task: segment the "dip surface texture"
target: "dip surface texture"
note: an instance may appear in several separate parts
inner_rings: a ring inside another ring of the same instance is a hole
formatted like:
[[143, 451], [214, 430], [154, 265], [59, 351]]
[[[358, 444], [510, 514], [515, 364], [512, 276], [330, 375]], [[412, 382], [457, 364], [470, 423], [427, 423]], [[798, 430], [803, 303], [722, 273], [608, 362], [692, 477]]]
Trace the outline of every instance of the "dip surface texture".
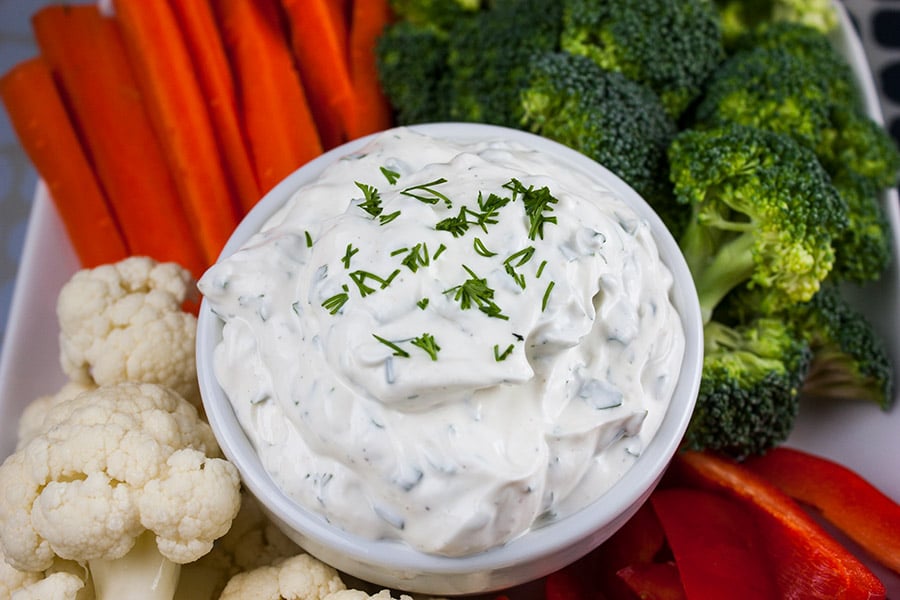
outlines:
[[212, 267], [200, 280], [200, 290], [225, 326], [214, 358], [215, 374], [268, 472], [289, 497], [344, 529], [363, 537], [400, 539], [425, 552], [459, 557], [499, 545], [546, 521], [565, 516], [598, 498], [630, 468], [660, 426], [677, 380], [685, 344], [680, 318], [670, 300], [672, 276], [660, 259], [648, 224], [602, 183], [542, 153], [503, 141], [463, 143], [431, 138], [406, 128], [378, 136], [360, 151], [339, 160], [292, 196], [240, 250]]

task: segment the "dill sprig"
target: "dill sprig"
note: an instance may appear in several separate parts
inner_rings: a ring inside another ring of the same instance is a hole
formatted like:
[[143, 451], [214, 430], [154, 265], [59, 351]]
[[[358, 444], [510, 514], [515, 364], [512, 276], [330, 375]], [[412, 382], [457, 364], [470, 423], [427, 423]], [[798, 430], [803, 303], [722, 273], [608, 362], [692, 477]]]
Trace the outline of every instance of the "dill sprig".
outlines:
[[425, 351], [433, 361], [437, 361], [437, 354], [441, 348], [436, 342], [432, 334], [424, 333], [422, 335], [411, 340], [411, 344]]
[[460, 237], [466, 233], [470, 224], [467, 218], [469, 211], [465, 206], [461, 206], [456, 216], [446, 218], [438, 222], [435, 226], [436, 230], [448, 231], [455, 237]]
[[547, 223], [557, 224], [557, 217], [544, 214], [553, 210], [553, 205], [559, 201], [553, 196], [547, 186], [536, 189], [532, 186], [527, 187], [517, 179], [514, 178], [502, 186], [513, 191], [513, 200], [521, 196], [526, 215], [529, 219], [529, 239], [533, 240], [537, 237], [543, 238], [543, 226]]
[[416, 272], [419, 268], [428, 266], [430, 262], [429, 252], [426, 243], [418, 243], [408, 250], [407, 256], [400, 262], [413, 272]]
[[395, 343], [373, 333], [373, 337], [381, 343], [393, 350], [393, 355], [400, 357], [407, 358], [410, 356], [408, 352], [403, 349]]
[[366, 280], [371, 280], [379, 284], [381, 290], [386, 288], [400, 272], [400, 269], [395, 269], [386, 279], [380, 276], [371, 272], [362, 270], [357, 270], [349, 273], [351, 280], [356, 284], [361, 296], [364, 297], [378, 290], [366, 284]]
[[529, 246], [512, 254], [504, 260], [504, 269], [514, 280], [520, 288], [525, 289], [526, 285], [525, 279], [523, 274], [517, 272], [516, 268], [520, 267], [527, 263], [532, 257], [535, 251], [534, 246]]
[[322, 302], [322, 306], [333, 315], [339, 312], [347, 301], [349, 300], [348, 286], [343, 284], [342, 289], [343, 291], [328, 298]]
[[463, 283], [445, 290], [445, 294], [452, 292], [454, 300], [460, 303], [460, 307], [465, 310], [475, 306], [481, 311], [490, 317], [508, 320], [508, 316], [504, 315], [501, 308], [493, 301], [495, 290], [487, 285], [486, 279], [480, 278], [466, 265], [461, 265], [471, 277]]
[[364, 201], [359, 204], [358, 206], [373, 217], [379, 216], [382, 212], [381, 199], [380, 193], [376, 187], [359, 182], [354, 182], [357, 187], [361, 190], [364, 196]]
[[409, 187], [401, 191], [400, 193], [414, 198], [427, 204], [437, 204], [441, 199], [449, 209], [452, 205], [451, 200], [445, 195], [436, 189], [435, 187], [448, 181], [444, 178], [440, 178], [429, 182]]
[[387, 180], [390, 185], [394, 185], [398, 181], [400, 177], [400, 173], [383, 166], [379, 168], [381, 172]]

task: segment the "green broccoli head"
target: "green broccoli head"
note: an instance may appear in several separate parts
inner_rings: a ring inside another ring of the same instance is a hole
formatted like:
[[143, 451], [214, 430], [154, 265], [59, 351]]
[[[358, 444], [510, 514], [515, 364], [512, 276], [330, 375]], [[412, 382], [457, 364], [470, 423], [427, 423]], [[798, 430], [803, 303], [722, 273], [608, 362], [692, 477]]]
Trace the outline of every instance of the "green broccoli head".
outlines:
[[715, 0], [714, 4], [720, 17], [723, 41], [726, 48], [732, 49], [741, 37], [763, 26], [774, 23], [798, 23], [812, 28], [824, 34], [829, 33], [837, 28], [839, 22], [838, 15], [831, 0]]
[[481, 9], [484, 2], [480, 0], [390, 0], [390, 6], [395, 16], [400, 20], [412, 23], [421, 26], [426, 26], [443, 31], [449, 30], [457, 18], [464, 18], [468, 15]]
[[456, 120], [482, 122], [515, 127], [521, 120], [520, 93], [528, 81], [530, 61], [535, 54], [558, 49], [561, 21], [561, 9], [557, 3], [538, 0], [495, 0], [489, 7], [467, 18], [457, 19], [449, 32], [448, 66], [450, 70], [451, 117]]
[[387, 27], [376, 43], [376, 56], [379, 78], [384, 92], [394, 110], [397, 123], [403, 125], [417, 123], [447, 121], [450, 117], [450, 93], [447, 72], [448, 40], [447, 34], [433, 27], [401, 20]]
[[783, 321], [775, 318], [761, 318], [742, 325], [729, 326], [712, 320], [704, 327], [704, 362], [699, 392], [694, 412], [685, 436], [684, 445], [690, 449], [718, 451], [740, 459], [763, 452], [784, 441], [792, 430], [798, 412], [800, 388], [809, 367], [810, 351], [808, 344]]
[[846, 100], [835, 95], [835, 90], [841, 88], [800, 54], [791, 51], [789, 46], [775, 47], [755, 47], [735, 53], [715, 72], [703, 97], [698, 104], [694, 116], [694, 126], [712, 127], [728, 123], [737, 123], [773, 131], [794, 137], [797, 141], [810, 148], [818, 147], [823, 132], [829, 127], [832, 108], [835, 104]]
[[836, 285], [826, 285], [807, 303], [797, 306], [789, 313], [795, 322], [795, 327], [807, 337], [813, 353], [811, 368], [802, 389], [803, 394], [811, 397], [861, 400], [875, 403], [885, 410], [892, 407], [894, 382], [892, 364], [883, 340], [863, 314], [848, 303]]
[[730, 124], [714, 129], [687, 129], [678, 134], [669, 148], [670, 174], [676, 198], [691, 207], [692, 215], [679, 242], [695, 280], [705, 321], [709, 320], [716, 306], [730, 291], [744, 285], [766, 288], [769, 302], [776, 306], [809, 300], [832, 269], [835, 253], [833, 243], [847, 225], [846, 205], [812, 151], [794, 142], [790, 137], [748, 126]]
[[520, 97], [523, 115], [520, 126], [574, 148], [610, 169], [654, 205], [658, 202], [670, 202], [671, 192], [665, 184], [665, 150], [675, 133], [675, 125], [667, 115], [658, 97], [650, 90], [619, 73], [603, 69], [586, 57], [563, 52], [552, 52], [535, 57], [529, 69], [529, 80]]
[[847, 205], [848, 225], [835, 241], [835, 262], [830, 278], [860, 283], [878, 280], [886, 271], [891, 260], [892, 241], [890, 227], [879, 193], [880, 189], [872, 180], [861, 176], [851, 171], [842, 171], [831, 180]]
[[823, 165], [832, 175], [837, 176], [846, 171], [868, 180], [880, 190], [897, 185], [900, 172], [900, 152], [895, 141], [881, 125], [860, 111], [845, 107], [836, 107], [832, 112], [829, 126], [823, 131], [816, 153]]
[[718, 18], [711, 4], [705, 0], [608, 0], [604, 2], [593, 0], [564, 0], [561, 48], [571, 53], [588, 57], [605, 69], [621, 72], [629, 78], [646, 85], [659, 95], [670, 117], [677, 119], [693, 100], [700, 95], [704, 82], [724, 57]]

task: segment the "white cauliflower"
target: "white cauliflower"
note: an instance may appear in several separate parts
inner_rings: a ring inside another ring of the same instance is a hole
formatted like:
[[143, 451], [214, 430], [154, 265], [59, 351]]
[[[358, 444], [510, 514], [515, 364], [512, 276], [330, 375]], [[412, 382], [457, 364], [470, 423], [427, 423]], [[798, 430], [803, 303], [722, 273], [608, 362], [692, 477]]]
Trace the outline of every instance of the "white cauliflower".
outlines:
[[84, 568], [73, 561], [55, 560], [50, 569], [44, 572], [27, 572], [16, 569], [7, 563], [2, 552], [0, 552], [0, 600], [94, 600], [93, 586], [84, 580], [89, 579]]
[[292, 557], [280, 560], [270, 565], [239, 573], [230, 579], [218, 600], [323, 600], [331, 594], [347, 588], [334, 568], [303, 552]]
[[235, 466], [223, 459], [209, 425], [201, 420], [194, 406], [164, 386], [128, 382], [98, 387], [55, 405], [44, 417], [42, 430], [0, 465], [0, 547], [10, 565], [22, 571], [43, 571], [51, 567], [56, 557], [88, 563], [98, 599], [123, 597], [120, 590], [140, 587], [140, 568], [150, 569], [149, 578], [167, 573], [168, 588], [149, 598], [172, 598], [181, 564], [195, 561], [211, 550], [214, 540], [226, 534], [240, 506], [240, 480]]
[[54, 394], [38, 397], [26, 406], [19, 420], [17, 436], [17, 448], [21, 448], [31, 439], [43, 431], [44, 416], [55, 406], [66, 400], [73, 398], [82, 392], [93, 389], [97, 386], [70, 381], [65, 384]]
[[280, 530], [272, 522], [263, 512], [256, 498], [245, 491], [242, 495], [240, 510], [227, 534], [217, 540], [212, 550], [197, 561], [183, 566], [175, 599], [180, 600], [212, 600], [218, 598], [230, 578], [240, 572], [252, 570], [298, 554], [302, 550]]
[[77, 272], [61, 289], [57, 303], [57, 315], [60, 327], [60, 360], [63, 372], [73, 381], [89, 385], [105, 385], [126, 381], [156, 383], [170, 387], [200, 409], [200, 399], [195, 360], [196, 316], [183, 310], [184, 303], [197, 295], [191, 273], [176, 263], [160, 263], [148, 257], [130, 257], [119, 262]]
[[[334, 568], [305, 553], [301, 553], [291, 557], [277, 560], [273, 564], [238, 573], [230, 579], [218, 600], [393, 600], [390, 589], [382, 589], [373, 594], [361, 589], [349, 589]], [[414, 600], [410, 595], [399, 595], [399, 600]]]

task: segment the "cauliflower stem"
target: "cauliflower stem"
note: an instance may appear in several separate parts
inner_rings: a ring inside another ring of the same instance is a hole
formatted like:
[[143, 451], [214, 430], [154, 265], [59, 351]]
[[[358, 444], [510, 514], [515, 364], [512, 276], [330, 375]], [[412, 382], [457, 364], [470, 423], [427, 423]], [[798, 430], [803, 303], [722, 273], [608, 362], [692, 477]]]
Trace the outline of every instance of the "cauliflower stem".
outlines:
[[128, 553], [117, 559], [95, 559], [88, 561], [95, 589], [96, 600], [110, 600], [128, 598], [147, 600], [167, 600], [173, 598], [178, 585], [181, 565], [170, 560], [160, 553], [152, 533], [146, 532], [137, 538], [135, 545]]

